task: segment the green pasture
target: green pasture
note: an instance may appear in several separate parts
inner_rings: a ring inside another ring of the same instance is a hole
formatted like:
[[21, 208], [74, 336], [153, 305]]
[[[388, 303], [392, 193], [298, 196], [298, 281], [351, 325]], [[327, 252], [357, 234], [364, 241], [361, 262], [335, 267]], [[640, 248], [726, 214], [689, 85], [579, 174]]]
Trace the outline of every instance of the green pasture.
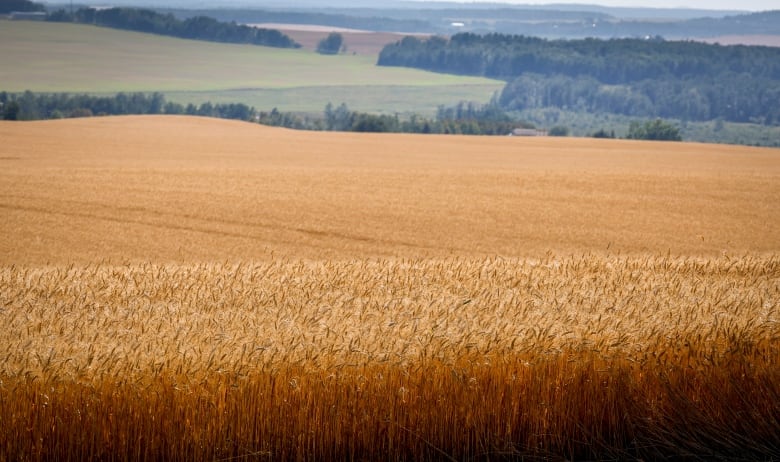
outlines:
[[447, 75], [402, 68], [377, 67], [374, 57], [348, 55], [324, 56], [308, 51], [194, 41], [83, 25], [19, 21], [0, 21], [0, 90], [11, 91], [102, 93], [159, 91], [165, 93], [169, 100], [180, 102], [244, 102], [260, 109], [276, 107], [281, 110], [300, 111], [320, 111], [329, 100], [336, 104], [345, 102], [353, 109], [374, 112], [428, 112], [443, 104], [452, 104], [461, 100], [487, 101], [504, 83], [495, 80]]
[[409, 114], [414, 113], [427, 116], [434, 116], [438, 105], [450, 105], [463, 100], [468, 101], [487, 102], [495, 89], [477, 84], [475, 85], [445, 85], [437, 87], [419, 86], [368, 85], [358, 86], [320, 86], [271, 89], [244, 89], [220, 91], [192, 92], [165, 92], [166, 100], [186, 104], [191, 102], [195, 104], [211, 101], [243, 103], [252, 106], [262, 111], [269, 111], [273, 108], [293, 112], [321, 112], [328, 103], [337, 105], [344, 102], [353, 111], [389, 114]]

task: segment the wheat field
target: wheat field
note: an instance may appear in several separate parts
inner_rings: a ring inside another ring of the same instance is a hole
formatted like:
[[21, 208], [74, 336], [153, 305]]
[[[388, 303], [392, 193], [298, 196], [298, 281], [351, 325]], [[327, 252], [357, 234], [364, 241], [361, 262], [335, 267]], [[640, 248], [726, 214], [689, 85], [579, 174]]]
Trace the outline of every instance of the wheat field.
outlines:
[[302, 133], [228, 121], [175, 117], [119, 117], [30, 123], [0, 123], [0, 409], [0, 460], [582, 460], [667, 459], [776, 460], [780, 455], [780, 247], [776, 231], [780, 222], [780, 151], [739, 147], [618, 141]]
[[658, 253], [708, 256], [774, 252], [780, 249], [780, 166], [778, 150], [716, 145], [554, 138], [467, 137], [299, 132], [231, 121], [140, 116], [24, 123], [0, 123], [0, 208], [5, 218], [0, 224], [0, 264], [44, 264], [141, 261], [164, 262], [259, 260], [277, 257], [316, 259], [333, 258], [474, 256], [541, 257], [551, 250], [562, 255], [587, 252]]

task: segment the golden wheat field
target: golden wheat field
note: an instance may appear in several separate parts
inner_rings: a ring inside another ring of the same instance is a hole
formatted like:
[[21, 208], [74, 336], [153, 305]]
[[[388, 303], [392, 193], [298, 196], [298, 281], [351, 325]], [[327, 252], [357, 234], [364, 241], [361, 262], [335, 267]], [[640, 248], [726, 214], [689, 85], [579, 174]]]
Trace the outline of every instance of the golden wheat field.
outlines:
[[176, 262], [290, 257], [312, 259], [333, 258], [474, 256], [539, 257], [551, 250], [561, 254], [667, 252], [676, 255], [708, 255], [776, 252], [780, 247], [780, 150], [695, 144], [554, 138], [466, 137], [297, 132], [232, 121], [144, 116], [0, 124], [0, 208], [5, 219], [0, 223], [0, 264], [46, 264], [137, 261]]
[[305, 133], [234, 122], [182, 117], [114, 117], [0, 125], [0, 460], [701, 460], [777, 460], [780, 455], [780, 150], [693, 144], [584, 140]]

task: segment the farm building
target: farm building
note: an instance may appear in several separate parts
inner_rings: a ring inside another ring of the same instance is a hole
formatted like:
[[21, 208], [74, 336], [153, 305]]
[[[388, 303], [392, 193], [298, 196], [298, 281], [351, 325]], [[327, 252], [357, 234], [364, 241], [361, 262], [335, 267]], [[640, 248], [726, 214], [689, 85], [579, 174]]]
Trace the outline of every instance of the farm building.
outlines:
[[42, 21], [46, 19], [46, 12], [11, 12], [9, 15], [9, 19], [14, 20], [37, 20]]
[[526, 128], [515, 128], [508, 136], [547, 136], [548, 134], [547, 130], [540, 129]]

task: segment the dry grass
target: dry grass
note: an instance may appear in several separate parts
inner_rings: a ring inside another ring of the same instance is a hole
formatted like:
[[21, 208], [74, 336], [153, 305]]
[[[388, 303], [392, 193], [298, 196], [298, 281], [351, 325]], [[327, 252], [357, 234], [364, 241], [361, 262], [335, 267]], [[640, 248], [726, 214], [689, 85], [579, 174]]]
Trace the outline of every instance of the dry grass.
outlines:
[[780, 456], [780, 263], [778, 256], [779, 151], [719, 146], [562, 139], [528, 139], [302, 133], [231, 122], [187, 118], [131, 117], [0, 125], [0, 392], [0, 460], [283, 460], [710, 459], [777, 460]]

